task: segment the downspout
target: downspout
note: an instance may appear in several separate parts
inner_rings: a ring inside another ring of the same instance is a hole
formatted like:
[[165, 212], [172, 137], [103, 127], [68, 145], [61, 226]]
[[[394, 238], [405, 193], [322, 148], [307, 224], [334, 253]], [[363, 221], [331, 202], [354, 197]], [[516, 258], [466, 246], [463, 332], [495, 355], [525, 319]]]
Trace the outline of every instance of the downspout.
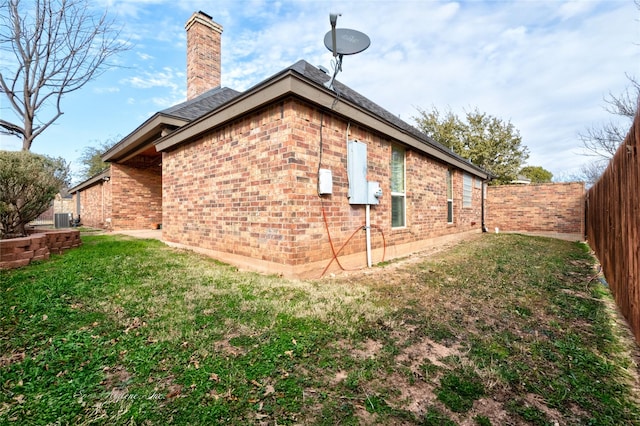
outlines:
[[488, 228], [486, 227], [485, 220], [485, 194], [487, 187], [487, 182], [483, 181], [482, 187], [481, 200], [481, 220], [482, 232], [484, 233], [488, 232]]
[[78, 218], [82, 217], [81, 216], [81, 209], [80, 190], [76, 191], [76, 213]]
[[101, 193], [102, 191], [101, 198], [101, 222], [104, 227], [105, 223], [105, 194], [104, 187], [107, 181], [103, 180], [101, 184]]

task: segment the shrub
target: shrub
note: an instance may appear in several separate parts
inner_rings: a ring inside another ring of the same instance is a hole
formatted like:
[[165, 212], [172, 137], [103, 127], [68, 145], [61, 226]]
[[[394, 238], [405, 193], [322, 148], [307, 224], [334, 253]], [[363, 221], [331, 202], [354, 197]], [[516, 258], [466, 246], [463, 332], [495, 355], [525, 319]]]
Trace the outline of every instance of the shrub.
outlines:
[[26, 235], [25, 226], [48, 209], [56, 194], [67, 184], [69, 173], [68, 164], [61, 158], [53, 158], [24, 151], [0, 151], [0, 238], [10, 238]]

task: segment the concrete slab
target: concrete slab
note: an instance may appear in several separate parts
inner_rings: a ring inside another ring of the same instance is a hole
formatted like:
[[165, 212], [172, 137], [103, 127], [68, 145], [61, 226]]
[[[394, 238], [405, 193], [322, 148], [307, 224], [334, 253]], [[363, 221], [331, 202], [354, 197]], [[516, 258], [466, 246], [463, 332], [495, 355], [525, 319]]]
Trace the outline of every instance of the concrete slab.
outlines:
[[114, 234], [120, 234], [130, 236], [137, 238], [150, 239], [156, 239], [162, 241], [162, 230], [160, 229], [158, 230], [125, 230], [113, 231]]

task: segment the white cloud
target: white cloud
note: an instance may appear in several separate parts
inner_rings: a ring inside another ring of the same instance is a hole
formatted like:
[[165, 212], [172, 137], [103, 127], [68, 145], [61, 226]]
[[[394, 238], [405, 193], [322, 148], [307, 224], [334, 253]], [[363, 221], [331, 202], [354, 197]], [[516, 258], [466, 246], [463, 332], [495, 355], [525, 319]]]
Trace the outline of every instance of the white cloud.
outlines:
[[118, 93], [120, 90], [120, 88], [111, 86], [112, 87], [98, 87], [93, 89], [93, 92], [97, 94], [114, 93]]
[[184, 74], [169, 67], [165, 67], [159, 71], [153, 70], [145, 71], [138, 75], [123, 79], [122, 83], [127, 84], [137, 89], [166, 88], [170, 89], [170, 93], [176, 93], [181, 89], [182, 85], [179, 81], [183, 80]]
[[[222, 37], [222, 84], [237, 90], [245, 90], [300, 59], [329, 68], [332, 57], [323, 44], [324, 34], [330, 29], [328, 12], [341, 12], [337, 27], [356, 29], [369, 35], [372, 44], [369, 49], [357, 55], [345, 57], [338, 79], [410, 123], [417, 107], [447, 109], [459, 114], [474, 108], [513, 123], [531, 152], [530, 164], [543, 166], [555, 174], [589, 159], [575, 155], [581, 146], [576, 134], [595, 123], [607, 121], [609, 116], [603, 109], [603, 99], [609, 92], [620, 93], [628, 84], [625, 73], [640, 75], [640, 31], [637, 22], [639, 14], [634, 2], [537, 0], [510, 2], [480, 1], [466, 2], [436, 1], [268, 1], [202, 0], [104, 0], [117, 12], [135, 46], [129, 55], [120, 58], [123, 68], [103, 75], [98, 83], [103, 88], [120, 87], [118, 104], [105, 106], [100, 117], [110, 117], [110, 130], [127, 134], [141, 123], [135, 120], [148, 112], [140, 109], [161, 109], [184, 99], [185, 83], [186, 46], [184, 24], [194, 11], [202, 10], [225, 28]], [[72, 116], [71, 111], [64, 116], [69, 120]]]
[[138, 52], [136, 52], [137, 56], [142, 60], [144, 61], [148, 61], [153, 59], [155, 58], [151, 55], [146, 53]]

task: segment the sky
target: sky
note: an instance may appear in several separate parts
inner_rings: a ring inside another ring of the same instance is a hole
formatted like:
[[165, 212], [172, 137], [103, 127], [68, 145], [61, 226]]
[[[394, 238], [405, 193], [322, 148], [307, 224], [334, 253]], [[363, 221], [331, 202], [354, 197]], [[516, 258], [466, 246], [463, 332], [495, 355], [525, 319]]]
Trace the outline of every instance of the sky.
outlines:
[[[106, 8], [119, 26], [130, 49], [113, 60], [114, 66], [76, 92], [67, 95], [62, 101], [63, 117], [34, 141], [31, 152], [65, 158], [77, 175], [83, 149], [125, 137], [156, 112], [186, 100], [186, 44], [185, 23], [193, 13], [201, 9], [222, 26], [222, 85], [242, 92], [301, 59], [332, 70], [332, 56], [323, 43], [325, 33], [330, 30], [329, 13], [340, 13], [336, 27], [353, 29], [369, 35], [371, 46], [357, 55], [345, 56], [337, 79], [412, 125], [419, 109], [450, 111], [462, 118], [475, 109], [513, 125], [530, 153], [526, 165], [541, 166], [553, 173], [555, 179], [566, 180], [578, 175], [581, 165], [593, 159], [584, 155], [579, 135], [617, 118], [605, 110], [608, 95], [620, 96], [630, 85], [629, 76], [640, 78], [640, 7], [631, 0], [412, 1], [404, 0], [317, 1], [225, 0], [92, 0], [95, 9]], [[15, 137], [1, 136], [0, 149], [19, 150], [22, 142]], [[15, 119], [5, 99], [0, 99], [0, 111], [4, 119]]]

